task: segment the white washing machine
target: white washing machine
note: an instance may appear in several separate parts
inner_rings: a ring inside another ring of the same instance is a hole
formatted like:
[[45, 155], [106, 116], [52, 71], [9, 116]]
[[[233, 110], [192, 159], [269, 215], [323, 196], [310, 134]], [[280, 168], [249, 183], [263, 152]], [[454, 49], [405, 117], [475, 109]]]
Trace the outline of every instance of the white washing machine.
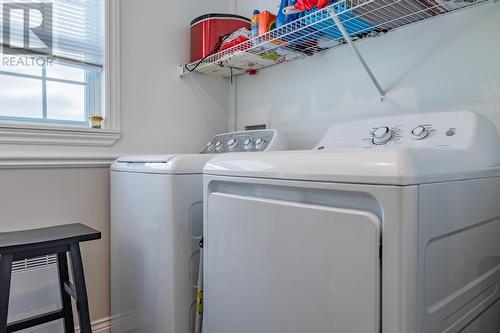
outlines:
[[259, 153], [251, 156], [230, 154], [213, 158], [204, 168], [205, 206], [204, 230], [205, 294], [204, 333], [435, 333], [439, 332], [500, 333], [500, 143], [496, 127], [489, 120], [470, 112], [452, 112], [397, 116], [334, 124], [314, 151]]
[[111, 169], [111, 293], [112, 333], [187, 333], [192, 332], [194, 311], [195, 289], [198, 274], [199, 242], [202, 236], [202, 170], [205, 163], [215, 154], [229, 151], [250, 152], [285, 149], [285, 140], [274, 130], [261, 130], [218, 135], [211, 140], [201, 154], [179, 155], [123, 157], [113, 163]]

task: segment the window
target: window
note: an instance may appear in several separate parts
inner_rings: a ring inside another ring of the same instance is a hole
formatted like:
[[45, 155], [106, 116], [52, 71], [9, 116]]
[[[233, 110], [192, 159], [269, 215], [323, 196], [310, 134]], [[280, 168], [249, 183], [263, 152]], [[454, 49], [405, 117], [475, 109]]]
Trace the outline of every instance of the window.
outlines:
[[[57, 123], [79, 124], [86, 125], [88, 116], [92, 114], [100, 114], [100, 83], [102, 75], [102, 70], [93, 70], [54, 63], [50, 66], [44, 65], [26, 69], [19, 69], [0, 64], [0, 98], [1, 104], [0, 117], [6, 120], [31, 121], [39, 121]], [[8, 59], [17, 62], [23, 61], [21, 57], [13, 56]]]
[[[0, 143], [2, 139], [2, 128], [11, 128], [15, 125], [37, 129], [46, 128], [85, 131], [93, 132], [93, 140], [95, 144], [95, 130], [89, 130], [88, 119], [90, 115], [100, 115], [106, 118], [104, 132], [118, 132], [116, 120], [110, 119], [116, 113], [109, 110], [110, 102], [105, 99], [110, 82], [115, 76], [105, 67], [107, 50], [105, 40], [111, 36], [109, 31], [117, 33], [117, 27], [113, 28], [107, 20], [116, 20], [116, 14], [110, 11], [118, 11], [118, 0], [0, 0], [0, 25], [2, 42], [0, 52]], [[110, 50], [115, 55], [117, 50]], [[109, 138], [105, 145], [109, 145]]]

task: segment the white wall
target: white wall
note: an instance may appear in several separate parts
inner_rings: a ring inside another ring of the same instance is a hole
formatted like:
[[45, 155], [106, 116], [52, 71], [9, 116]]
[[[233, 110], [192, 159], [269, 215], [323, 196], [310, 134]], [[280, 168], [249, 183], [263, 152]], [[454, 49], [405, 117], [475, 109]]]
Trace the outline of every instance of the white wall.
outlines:
[[214, 80], [198, 75], [190, 75], [181, 80], [178, 76], [177, 66], [186, 62], [189, 58], [189, 25], [192, 19], [207, 12], [227, 12], [229, 0], [179, 1], [171, 0], [167, 1], [157, 0], [140, 1], [132, 0], [122, 0], [122, 87], [123, 139], [115, 148], [122, 152], [160, 153], [173, 152], [198, 152], [210, 137], [216, 133], [228, 131], [228, 82]]
[[[316, 144], [330, 124], [334, 122], [368, 116], [396, 113], [406, 113], [465, 109], [481, 112], [500, 124], [500, 4], [487, 4], [391, 32], [385, 36], [359, 42], [358, 46], [383, 87], [387, 90], [387, 103], [379, 103], [377, 92], [350, 49], [343, 47], [304, 60], [300, 60], [263, 70], [253, 77], [246, 76], [238, 79], [237, 104], [238, 127], [242, 129], [245, 125], [266, 123], [288, 134], [293, 148], [308, 149]], [[238, 0], [238, 12], [245, 15], [256, 7], [255, 1]], [[261, 8], [276, 8], [278, 0], [260, 0]]]

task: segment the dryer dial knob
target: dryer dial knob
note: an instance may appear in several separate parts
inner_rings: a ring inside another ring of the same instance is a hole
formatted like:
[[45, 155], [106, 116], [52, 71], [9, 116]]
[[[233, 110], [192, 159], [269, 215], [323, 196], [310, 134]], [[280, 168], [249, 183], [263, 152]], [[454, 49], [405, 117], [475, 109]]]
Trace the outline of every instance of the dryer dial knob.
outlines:
[[414, 128], [411, 133], [414, 140], [420, 140], [424, 139], [429, 135], [429, 131], [423, 126], [419, 126], [415, 128]]
[[264, 147], [265, 143], [266, 143], [264, 139], [260, 138], [255, 141], [255, 146], [258, 150], [259, 149], [263, 147]]
[[373, 144], [378, 145], [383, 145], [387, 143], [393, 139], [394, 137], [394, 131], [389, 128], [384, 126], [385, 127], [380, 127], [375, 129], [372, 133], [372, 140]]

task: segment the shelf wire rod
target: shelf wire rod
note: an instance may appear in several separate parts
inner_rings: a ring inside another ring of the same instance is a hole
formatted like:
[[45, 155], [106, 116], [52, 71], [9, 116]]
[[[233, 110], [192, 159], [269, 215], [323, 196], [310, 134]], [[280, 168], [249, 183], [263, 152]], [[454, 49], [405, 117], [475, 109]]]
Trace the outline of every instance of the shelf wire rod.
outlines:
[[385, 92], [378, 81], [368, 65], [361, 54], [356, 46], [353, 42], [349, 34], [340, 20], [335, 13], [334, 9], [328, 9], [330, 15], [341, 32], [344, 38], [354, 51], [358, 59], [370, 77], [373, 83], [377, 89], [381, 97], [381, 101], [385, 101]]

